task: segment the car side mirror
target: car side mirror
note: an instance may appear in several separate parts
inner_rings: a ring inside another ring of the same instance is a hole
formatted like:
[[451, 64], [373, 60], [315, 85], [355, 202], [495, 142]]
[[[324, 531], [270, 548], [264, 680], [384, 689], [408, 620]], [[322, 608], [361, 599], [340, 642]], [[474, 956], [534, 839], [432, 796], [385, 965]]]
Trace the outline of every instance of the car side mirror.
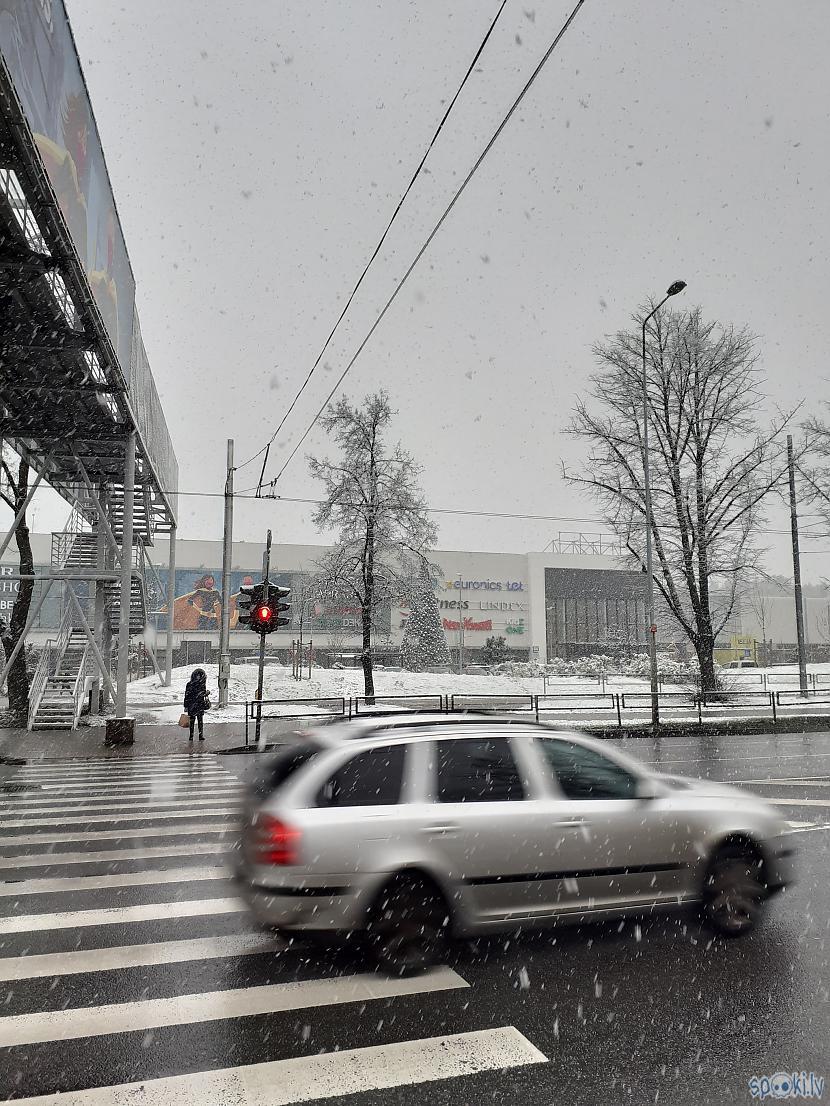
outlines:
[[665, 791], [662, 785], [655, 779], [651, 777], [645, 777], [640, 779], [637, 786], [636, 797], [643, 801], [652, 801], [664, 796]]

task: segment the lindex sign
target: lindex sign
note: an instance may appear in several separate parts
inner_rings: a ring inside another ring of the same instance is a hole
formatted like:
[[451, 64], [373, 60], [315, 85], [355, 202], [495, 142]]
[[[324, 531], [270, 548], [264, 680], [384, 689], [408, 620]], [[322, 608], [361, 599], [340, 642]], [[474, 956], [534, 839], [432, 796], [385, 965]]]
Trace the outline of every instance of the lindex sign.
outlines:
[[237, 599], [238, 619], [239, 624], [247, 626], [253, 631], [263, 635], [274, 632], [280, 627], [290, 625], [290, 617], [280, 617], [290, 611], [290, 604], [283, 602], [290, 594], [290, 589], [274, 584], [261, 582], [253, 585], [242, 585]]

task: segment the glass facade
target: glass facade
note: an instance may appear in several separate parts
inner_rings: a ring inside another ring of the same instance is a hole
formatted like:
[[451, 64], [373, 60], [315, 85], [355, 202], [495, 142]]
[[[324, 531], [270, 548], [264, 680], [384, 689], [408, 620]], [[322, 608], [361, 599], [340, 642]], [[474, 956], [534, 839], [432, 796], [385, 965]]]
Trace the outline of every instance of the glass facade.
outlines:
[[575, 658], [593, 653], [648, 648], [647, 589], [645, 576], [639, 572], [586, 569], [545, 568], [546, 641], [548, 657]]

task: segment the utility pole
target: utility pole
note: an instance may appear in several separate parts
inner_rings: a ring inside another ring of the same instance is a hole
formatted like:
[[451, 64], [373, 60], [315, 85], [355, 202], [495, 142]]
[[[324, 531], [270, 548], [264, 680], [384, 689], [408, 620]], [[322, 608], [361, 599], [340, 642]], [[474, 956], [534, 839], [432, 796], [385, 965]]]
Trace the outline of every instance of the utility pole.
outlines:
[[807, 692], [807, 679], [804, 628], [803, 606], [796, 497], [795, 472], [792, 435], [787, 435], [787, 443], [792, 543], [794, 582], [794, 594], [798, 651], [799, 687], [804, 696]]
[[219, 649], [219, 707], [224, 708], [228, 706], [230, 666], [229, 635], [230, 597], [230, 575], [232, 559], [233, 527], [233, 475], [234, 441], [230, 438], [227, 442], [227, 470], [224, 495], [223, 563], [222, 570], [222, 594]]
[[[258, 746], [261, 732], [262, 699], [266, 632], [262, 631], [260, 636], [257, 695], [257, 711], [255, 733], [255, 742]], [[272, 537], [270, 528], [267, 532], [266, 548], [263, 558], [263, 582], [266, 596], [268, 591], [270, 564], [270, 554]]]

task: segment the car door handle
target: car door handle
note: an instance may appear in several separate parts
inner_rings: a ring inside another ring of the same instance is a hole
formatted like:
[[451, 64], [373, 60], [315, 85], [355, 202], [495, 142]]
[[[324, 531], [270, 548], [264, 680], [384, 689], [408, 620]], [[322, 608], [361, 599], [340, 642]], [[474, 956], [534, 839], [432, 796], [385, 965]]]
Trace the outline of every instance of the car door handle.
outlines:
[[577, 827], [586, 826], [590, 824], [587, 819], [581, 818], [573, 819], [559, 821], [555, 824], [560, 827]]
[[424, 826], [420, 830], [421, 833], [431, 835], [446, 835], [456, 833], [460, 827], [456, 824], [451, 824], [437, 824]]

